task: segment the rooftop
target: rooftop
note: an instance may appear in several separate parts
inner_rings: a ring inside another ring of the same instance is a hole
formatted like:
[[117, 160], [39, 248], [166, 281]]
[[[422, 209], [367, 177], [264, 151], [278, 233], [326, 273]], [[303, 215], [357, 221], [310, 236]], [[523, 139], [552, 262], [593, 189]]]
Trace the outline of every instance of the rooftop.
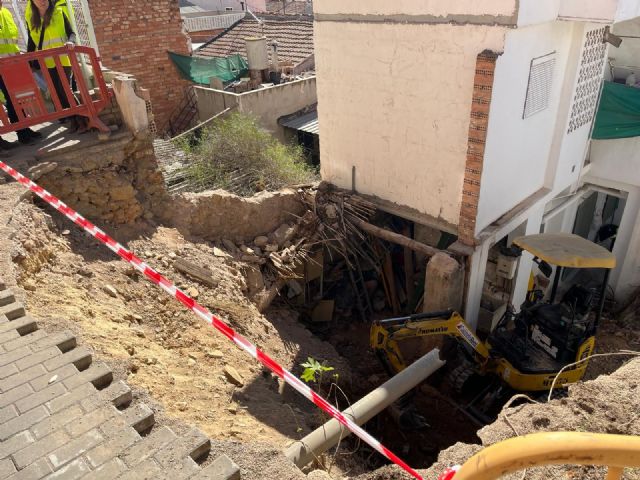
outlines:
[[192, 13], [202, 12], [206, 10], [201, 7], [194, 4], [187, 0], [180, 0], [179, 3], [180, 12], [182, 15]]
[[313, 14], [313, 5], [312, 0], [287, 0], [286, 7], [283, 4], [282, 0], [267, 0], [267, 10], [269, 13], [280, 14], [294, 15]]
[[306, 108], [291, 115], [286, 116], [279, 119], [278, 123], [283, 126], [291, 129], [313, 134], [319, 135], [319, 127], [317, 105], [315, 105], [311, 108]]
[[259, 17], [262, 22], [261, 26], [252, 16], [247, 16], [195, 51], [195, 55], [206, 57], [225, 57], [235, 54], [239, 54], [246, 58], [246, 46], [245, 41], [246, 37], [266, 36], [269, 44], [273, 39], [278, 42], [279, 59], [283, 62], [290, 61], [295, 65], [309, 58], [314, 52], [313, 29], [313, 17], [309, 15], [292, 16], [266, 15]]

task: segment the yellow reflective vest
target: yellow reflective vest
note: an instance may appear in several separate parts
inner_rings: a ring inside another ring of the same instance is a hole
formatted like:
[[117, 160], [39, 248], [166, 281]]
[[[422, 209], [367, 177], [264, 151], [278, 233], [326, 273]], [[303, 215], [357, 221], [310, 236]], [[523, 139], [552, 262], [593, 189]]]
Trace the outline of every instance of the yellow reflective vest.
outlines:
[[[36, 46], [36, 51], [50, 49], [64, 46], [68, 39], [67, 33], [65, 27], [65, 18], [68, 22], [67, 7], [66, 1], [58, 0], [55, 5], [50, 24], [45, 29], [41, 48], [39, 48], [42, 31], [42, 27], [35, 29], [32, 25], [32, 9], [35, 8], [30, 0], [27, 6], [25, 13], [25, 18], [31, 39]], [[68, 67], [72, 65], [67, 55], [60, 57], [61, 64]], [[45, 63], [48, 68], [55, 68], [55, 62], [53, 58], [46, 58]]]
[[7, 57], [19, 53], [18, 38], [18, 29], [11, 13], [6, 7], [0, 7], [0, 58]]

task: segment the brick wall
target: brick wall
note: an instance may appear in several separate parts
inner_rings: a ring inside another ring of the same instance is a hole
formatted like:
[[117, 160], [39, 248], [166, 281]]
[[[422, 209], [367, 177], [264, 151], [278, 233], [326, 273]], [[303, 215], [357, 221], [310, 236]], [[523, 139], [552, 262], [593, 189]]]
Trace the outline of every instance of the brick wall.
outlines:
[[486, 141], [496, 62], [499, 55], [490, 51], [483, 51], [477, 58], [468, 140], [467, 157], [458, 232], [460, 242], [470, 245], [475, 245], [475, 231], [481, 180]]
[[166, 124], [172, 113], [182, 100], [185, 88], [190, 82], [183, 80], [167, 54], [168, 50], [183, 54], [189, 54], [188, 37], [183, 33], [178, 0], [146, 0], [142, 1], [124, 0], [88, 0], [100, 52], [104, 65], [113, 70], [129, 73], [135, 76], [143, 87], [150, 90], [156, 124], [161, 128]]

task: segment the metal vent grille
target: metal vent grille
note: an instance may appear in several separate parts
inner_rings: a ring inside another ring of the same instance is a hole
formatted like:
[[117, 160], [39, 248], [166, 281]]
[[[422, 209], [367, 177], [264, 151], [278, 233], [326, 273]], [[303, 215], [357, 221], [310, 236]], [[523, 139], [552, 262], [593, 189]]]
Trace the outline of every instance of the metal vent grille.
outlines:
[[602, 84], [607, 50], [607, 45], [604, 41], [605, 28], [599, 28], [588, 32], [585, 38], [577, 84], [567, 133], [569, 134], [592, 122], [594, 118]]
[[556, 53], [554, 52], [547, 55], [533, 59], [531, 62], [529, 80], [523, 115], [523, 119], [530, 117], [548, 108], [551, 94], [555, 67], [556, 63]]

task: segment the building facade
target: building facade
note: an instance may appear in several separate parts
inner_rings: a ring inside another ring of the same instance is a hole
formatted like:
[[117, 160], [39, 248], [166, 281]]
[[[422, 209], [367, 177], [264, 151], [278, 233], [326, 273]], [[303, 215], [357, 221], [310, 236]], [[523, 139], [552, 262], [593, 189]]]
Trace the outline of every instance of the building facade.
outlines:
[[626, 264], [634, 254], [632, 240], [638, 212], [630, 202], [638, 192], [619, 183], [606, 172], [624, 173], [599, 152], [609, 147], [591, 144], [590, 135], [607, 64], [609, 45], [604, 41], [606, 30], [631, 21], [640, 14], [640, 2], [628, 0], [510, 0], [437, 2], [428, 0], [408, 2], [317, 0], [314, 4], [316, 28], [316, 62], [323, 179], [341, 187], [352, 189], [375, 200], [382, 209], [421, 225], [454, 235], [474, 250], [468, 266], [465, 311], [468, 321], [475, 325], [508, 301], [517, 306], [523, 302], [533, 268], [532, 256], [524, 255], [513, 278], [503, 278], [495, 271], [500, 252], [516, 235], [567, 230], [594, 239], [606, 222], [618, 222], [618, 236], [613, 247], [620, 263], [610, 280], [618, 300], [623, 303], [638, 272]]

